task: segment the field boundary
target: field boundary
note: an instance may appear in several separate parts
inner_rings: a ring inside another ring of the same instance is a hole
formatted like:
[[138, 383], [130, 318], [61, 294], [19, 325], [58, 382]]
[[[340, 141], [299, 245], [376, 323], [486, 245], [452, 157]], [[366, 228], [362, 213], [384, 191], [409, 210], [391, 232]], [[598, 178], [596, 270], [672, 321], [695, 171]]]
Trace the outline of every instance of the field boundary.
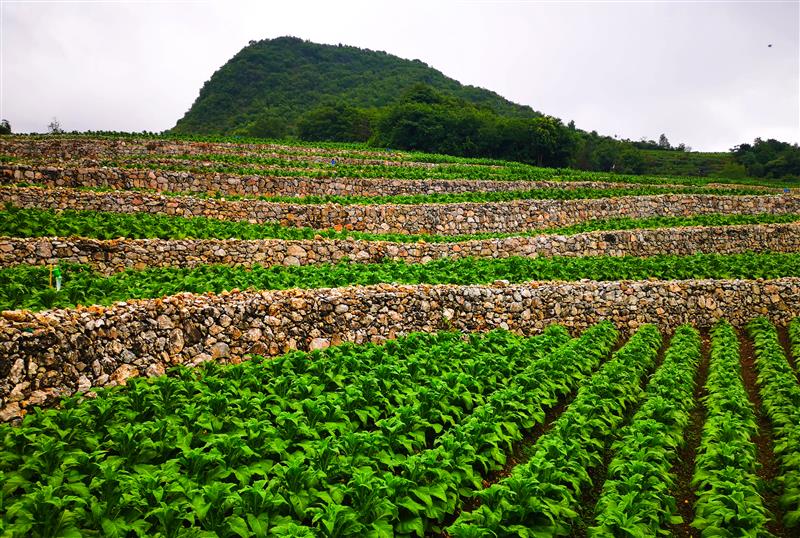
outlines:
[[576, 332], [607, 318], [627, 333], [646, 323], [656, 323], [668, 331], [685, 322], [706, 328], [723, 318], [738, 326], [761, 314], [782, 325], [800, 313], [800, 277], [769, 280], [721, 280], [582, 282], [534, 282], [520, 285], [464, 286], [440, 285], [395, 286], [391, 285], [311, 290], [253, 291], [203, 295], [181, 294], [160, 299], [130, 301], [112, 306], [57, 310], [34, 313], [23, 311], [4, 312], [0, 321], [0, 338], [5, 352], [0, 360], [0, 420], [12, 419], [28, 406], [46, 404], [63, 395], [94, 387], [118, 384], [135, 375], [157, 375], [173, 364], [196, 365], [209, 360], [236, 362], [248, 354], [275, 356], [292, 349], [318, 349], [342, 342], [384, 341], [411, 332], [451, 329], [469, 332], [503, 328], [527, 334], [537, 333], [557, 322]]
[[800, 213], [800, 195], [689, 195], [673, 194], [573, 200], [525, 200], [479, 203], [347, 205], [270, 202], [256, 199], [231, 200], [180, 195], [171, 196], [143, 191], [121, 191], [99, 192], [66, 188], [14, 187], [0, 187], [0, 204], [9, 203], [20, 208], [67, 209], [129, 213], [146, 213], [187, 217], [196, 216], [259, 223], [279, 223], [286, 226], [343, 229], [376, 233], [421, 234], [429, 233], [451, 235], [489, 233], [518, 233], [540, 229], [568, 226], [590, 220], [627, 217], [632, 218], [667, 217], [716, 214], [785, 214]]
[[18, 238], [0, 237], [0, 268], [22, 264], [45, 265], [64, 263], [78, 263], [90, 265], [101, 273], [109, 274], [128, 269], [142, 269], [150, 267], [195, 267], [208, 264], [220, 264], [236, 266], [275, 265], [294, 266], [341, 262], [347, 260], [352, 263], [378, 263], [389, 260], [411, 263], [423, 263], [442, 258], [457, 259], [461, 258], [552, 257], [690, 255], [700, 253], [735, 254], [749, 252], [800, 252], [800, 223], [783, 224], [661, 228], [588, 232], [570, 235], [548, 235], [467, 241], [450, 243], [411, 243], [341, 239], [282, 240], [278, 239], [248, 240], [224, 239], [180, 240], [150, 239], [123, 239], [104, 240], [85, 238]]

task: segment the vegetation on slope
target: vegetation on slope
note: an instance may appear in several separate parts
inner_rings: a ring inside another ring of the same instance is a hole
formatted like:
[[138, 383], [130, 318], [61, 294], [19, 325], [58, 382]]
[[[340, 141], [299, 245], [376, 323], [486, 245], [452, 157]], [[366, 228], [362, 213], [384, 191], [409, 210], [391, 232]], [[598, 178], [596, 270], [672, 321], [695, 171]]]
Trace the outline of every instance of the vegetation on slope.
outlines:
[[700, 226], [717, 226], [790, 223], [800, 221], [799, 214], [713, 215], [702, 215], [683, 217], [621, 218], [592, 220], [565, 227], [507, 233], [490, 233], [452, 236], [425, 234], [376, 234], [356, 231], [304, 228], [268, 223], [258, 224], [245, 221], [228, 221], [203, 217], [181, 217], [151, 214], [133, 214], [112, 212], [18, 208], [8, 205], [0, 211], [0, 236], [19, 237], [80, 237], [98, 239], [231, 239], [254, 240], [258, 239], [309, 240], [317, 238], [401, 242], [406, 243], [424, 242], [437, 243], [555, 234], [572, 235], [584, 232]]
[[698, 254], [690, 256], [618, 257], [577, 257], [480, 259], [468, 258], [454, 260], [442, 259], [423, 264], [409, 264], [402, 262], [387, 262], [372, 264], [351, 264], [346, 261], [333, 265], [231, 267], [220, 265], [204, 265], [193, 268], [152, 268], [139, 271], [129, 270], [108, 276], [97, 273], [87, 266], [66, 264], [61, 266], [65, 284], [60, 292], [50, 287], [49, 267], [19, 265], [0, 270], [0, 310], [23, 308], [35, 310], [93, 304], [106, 304], [134, 298], [152, 298], [184, 292], [202, 293], [238, 289], [324, 288], [385, 283], [420, 284], [490, 284], [498, 279], [518, 283], [532, 281], [571, 281], [585, 279], [602, 281], [637, 280], [652, 278], [670, 280], [714, 278], [725, 279], [749, 279], [800, 276], [800, 254], [747, 254], [734, 255]]

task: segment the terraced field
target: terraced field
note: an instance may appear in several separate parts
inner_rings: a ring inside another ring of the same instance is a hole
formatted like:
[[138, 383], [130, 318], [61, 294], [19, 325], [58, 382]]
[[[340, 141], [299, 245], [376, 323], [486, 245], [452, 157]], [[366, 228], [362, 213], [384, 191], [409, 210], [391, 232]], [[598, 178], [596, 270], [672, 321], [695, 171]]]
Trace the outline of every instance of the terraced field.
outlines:
[[781, 186], [675, 178], [615, 176], [343, 145], [297, 146], [253, 141], [69, 136], [0, 138], [0, 399], [0, 534], [6, 536], [610, 536], [799, 536], [800, 523], [800, 197]]

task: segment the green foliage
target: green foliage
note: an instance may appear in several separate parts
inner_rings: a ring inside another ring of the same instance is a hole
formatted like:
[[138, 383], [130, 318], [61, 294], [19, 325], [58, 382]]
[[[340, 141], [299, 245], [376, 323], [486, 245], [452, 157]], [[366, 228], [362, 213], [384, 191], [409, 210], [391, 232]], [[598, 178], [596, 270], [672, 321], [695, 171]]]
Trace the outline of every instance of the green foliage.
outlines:
[[767, 513], [760, 495], [756, 471], [758, 464], [755, 444], [750, 440], [758, 431], [755, 414], [742, 380], [738, 340], [735, 330], [726, 322], [722, 322], [713, 329], [709, 373], [706, 385], [707, 394], [703, 399], [707, 414], [695, 463], [695, 470], [692, 483], [698, 499], [695, 505], [695, 518], [691, 525], [698, 529], [703, 537], [722, 536], [768, 536], [766, 529]]
[[[389, 54], [346, 46], [321, 45], [290, 37], [251, 42], [211, 76], [201, 89], [195, 103], [171, 130], [171, 134], [227, 134], [275, 137], [297, 135], [306, 140], [366, 141], [373, 132], [372, 142], [381, 147], [412, 149], [466, 156], [499, 157], [516, 161], [561, 166], [569, 163], [577, 168], [625, 173], [663, 173], [706, 176], [716, 173], [732, 158], [725, 154], [704, 154], [698, 157], [686, 151], [683, 145], [673, 148], [663, 134], [658, 143], [616, 139], [576, 129], [572, 122], [565, 126], [559, 119], [546, 117], [526, 106], [515, 104], [488, 90], [463, 85], [418, 60], [405, 60]], [[748, 174], [759, 177], [797, 177], [795, 158], [783, 153], [767, 162], [748, 166]]]
[[[200, 371], [179, 367], [166, 377], [130, 380], [125, 388], [98, 391], [98, 397], [81, 403], [78, 396], [64, 400], [61, 409], [35, 410], [18, 427], [0, 425], [1, 522], [9, 535], [66, 536], [101, 535], [112, 536], [187, 535], [244, 536], [390, 536], [420, 530], [449, 485], [415, 482], [422, 466], [459, 445], [459, 463], [466, 456], [497, 459], [500, 455], [486, 448], [486, 428], [496, 429], [505, 451], [523, 425], [543, 419], [540, 407], [588, 374], [617, 338], [611, 324], [601, 324], [572, 342], [562, 327], [552, 327], [539, 336], [526, 339], [501, 330], [464, 339], [459, 333], [415, 334], [382, 345], [344, 346], [308, 353], [296, 352], [271, 360], [257, 358], [233, 367], [207, 363]], [[516, 403], [516, 412], [503, 419], [499, 404], [524, 395], [521, 386], [544, 399]], [[481, 487], [465, 468], [450, 477], [468, 488]], [[417, 508], [424, 511], [413, 517], [405, 512]], [[571, 378], [560, 377], [575, 369]]]
[[229, 221], [200, 217], [177, 217], [145, 213], [139, 214], [68, 210], [63, 211], [14, 207], [9, 204], [0, 211], [0, 235], [15, 237], [70, 237], [75, 236], [99, 239], [114, 239], [118, 238], [139, 239], [153, 238], [168, 239], [235, 239], [252, 240], [259, 239], [308, 240], [320, 237], [331, 239], [349, 239], [411, 243], [421, 242], [437, 243], [551, 234], [571, 235], [584, 232], [675, 227], [787, 223], [800, 221], [800, 214], [718, 215], [700, 215], [688, 217], [656, 217], [641, 219], [621, 218], [592, 220], [566, 227], [535, 230], [519, 233], [488, 233], [451, 236], [424, 234], [377, 234], [355, 231], [324, 230], [280, 225], [269, 223], [255, 224], [245, 221]]
[[[646, 155], [645, 160], [651, 175], [645, 176], [622, 174], [618, 151], [612, 152], [603, 160], [590, 162], [603, 164], [582, 166], [570, 161], [571, 168], [544, 168], [522, 163], [489, 158], [462, 157], [428, 153], [370, 149], [362, 145], [325, 142], [315, 142], [312, 149], [293, 141], [291, 146], [271, 146], [260, 151], [245, 151], [241, 154], [231, 153], [213, 153], [186, 155], [155, 154], [108, 158], [102, 161], [102, 165], [132, 168], [159, 169], [205, 173], [214, 172], [241, 175], [260, 175], [267, 174], [285, 177], [340, 178], [427, 179], [549, 181], [592, 181], [641, 184], [650, 186], [662, 184], [700, 186], [710, 183], [727, 183], [795, 187], [795, 183], [749, 178], [727, 179], [716, 174], [712, 177], [698, 177], [696, 172], [692, 178], [692, 165], [677, 169], [661, 164], [651, 166], [652, 156]], [[329, 165], [332, 157], [373, 160], [371, 164], [360, 163]], [[244, 143], [249, 141], [222, 137], [191, 137], [200, 141], [220, 141]], [[602, 146], [592, 147], [592, 151], [603, 151]], [[375, 164], [376, 159], [387, 164]], [[414, 166], [415, 162], [429, 166]], [[684, 154], [694, 156], [707, 154]], [[255, 143], [264, 141], [249, 140]]]
[[797, 180], [800, 175], [800, 146], [771, 139], [764, 141], [758, 137], [753, 144], [742, 144], [733, 148], [732, 152], [737, 163], [744, 165], [749, 176], [779, 179], [788, 179]]
[[3, 119], [1, 120], [0, 121], [0, 135], [8, 135], [12, 134], [11, 126], [7, 119]]
[[297, 123], [297, 132], [301, 139], [311, 141], [357, 141], [364, 142], [368, 140], [372, 134], [372, 126], [373, 122], [372, 115], [365, 111], [342, 103], [319, 105], [300, 116]]
[[564, 257], [542, 258], [512, 257], [500, 259], [439, 259], [422, 265], [390, 261], [372, 264], [351, 264], [346, 261], [333, 265], [231, 267], [222, 265], [203, 265], [187, 269], [157, 268], [124, 271], [110, 276], [101, 275], [82, 265], [61, 264], [65, 282], [60, 293], [48, 287], [49, 271], [46, 267], [21, 265], [0, 269], [0, 310], [21, 308], [34, 309], [69, 307], [78, 304], [106, 304], [134, 298], [152, 298], [184, 292], [201, 293], [238, 289], [273, 289], [338, 287], [384, 283], [425, 284], [489, 284], [497, 280], [516, 282], [589, 279], [603, 281], [655, 279], [669, 280], [715, 278], [736, 278], [749, 279], [800, 276], [800, 254], [747, 253], [735, 255], [700, 254], [686, 257], [665, 255], [646, 258], [630, 257]]
[[171, 129], [175, 133], [230, 133], [248, 123], [265, 109], [286, 120], [293, 131], [301, 114], [332, 100], [360, 108], [376, 108], [391, 104], [406, 90], [419, 83], [428, 84], [440, 92], [491, 108], [504, 115], [533, 117], [537, 114], [530, 108], [512, 103], [491, 91], [463, 85], [421, 62], [402, 59], [383, 52], [344, 46], [321, 45], [291, 37], [253, 42], [239, 52], [217, 71], [203, 86], [197, 99], [185, 116]]
[[670, 494], [676, 479], [671, 471], [694, 405], [694, 378], [700, 359], [700, 337], [698, 332], [687, 324], [677, 329], [662, 364], [650, 381], [646, 390], [646, 399], [613, 447], [614, 457], [609, 466], [606, 480], [595, 510], [597, 526], [590, 529], [590, 536], [602, 537], [670, 535], [669, 525], [680, 522], [674, 499]]
[[605, 448], [625, 419], [626, 411], [635, 406], [642, 397], [641, 378], [654, 365], [662, 337], [655, 326], [645, 325], [604, 366], [581, 387], [574, 401], [533, 448], [529, 461], [515, 467], [510, 476], [480, 492], [480, 507], [470, 512], [463, 512], [447, 531], [455, 538], [481, 536], [515, 536], [530, 537], [568, 535], [577, 519], [582, 490], [591, 483], [590, 471], [602, 463]]
[[[785, 512], [783, 522], [787, 529], [798, 529], [800, 525], [800, 388], [795, 372], [788, 363], [774, 327], [766, 318], [757, 318], [747, 325], [749, 336], [753, 339], [756, 356], [757, 378], [763, 406], [773, 426], [774, 452], [780, 464], [780, 473], [778, 479], [782, 487], [780, 503]], [[792, 344], [797, 345], [797, 329], [800, 317], [792, 320]]]

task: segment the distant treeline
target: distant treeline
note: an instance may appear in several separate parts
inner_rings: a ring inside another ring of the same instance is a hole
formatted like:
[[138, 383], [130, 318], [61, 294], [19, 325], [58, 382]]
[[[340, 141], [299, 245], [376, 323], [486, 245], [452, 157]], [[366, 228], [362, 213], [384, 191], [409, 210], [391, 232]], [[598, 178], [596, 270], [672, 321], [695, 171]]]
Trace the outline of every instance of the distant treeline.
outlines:
[[501, 116], [487, 106], [476, 105], [465, 100], [443, 94], [426, 85], [418, 84], [406, 92], [395, 104], [378, 108], [360, 108], [332, 100], [307, 111], [292, 126], [269, 110], [235, 133], [245, 136], [280, 138], [292, 136], [308, 141], [366, 142], [373, 146], [472, 157], [485, 157], [515, 161], [550, 167], [563, 167], [630, 174], [649, 174], [796, 179], [800, 176], [800, 150], [798, 146], [771, 140], [739, 145], [729, 153], [695, 153], [683, 145], [672, 146], [664, 134], [657, 140], [622, 140], [576, 129], [573, 122], [565, 125], [559, 119], [543, 115], [530, 118]]

